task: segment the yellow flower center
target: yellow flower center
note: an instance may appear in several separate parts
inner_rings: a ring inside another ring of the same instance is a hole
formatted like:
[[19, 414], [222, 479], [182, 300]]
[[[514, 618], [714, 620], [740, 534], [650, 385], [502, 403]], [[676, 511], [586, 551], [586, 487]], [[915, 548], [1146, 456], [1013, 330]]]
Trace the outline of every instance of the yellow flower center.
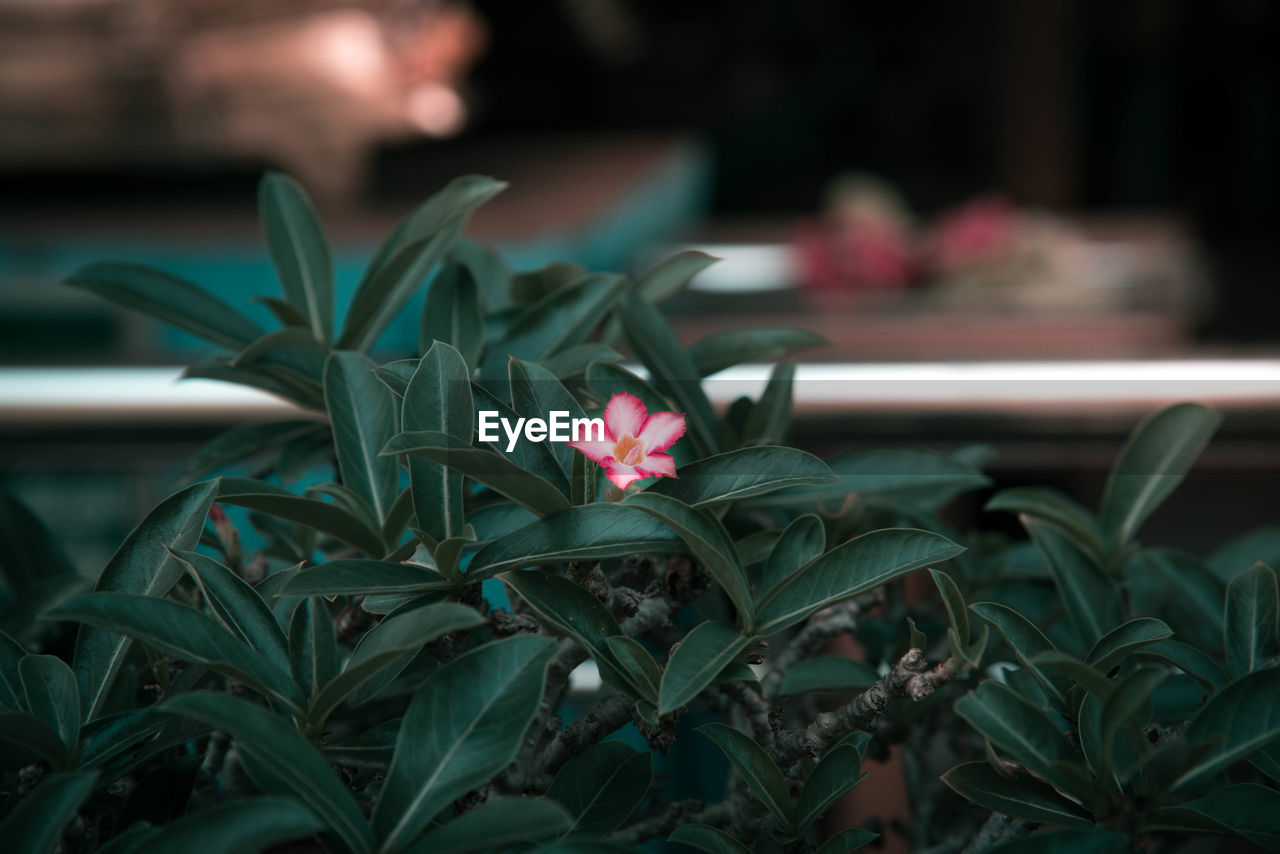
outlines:
[[614, 448], [614, 457], [624, 465], [633, 466], [638, 464], [644, 459], [645, 455], [643, 446], [637, 438], [628, 435], [619, 439]]

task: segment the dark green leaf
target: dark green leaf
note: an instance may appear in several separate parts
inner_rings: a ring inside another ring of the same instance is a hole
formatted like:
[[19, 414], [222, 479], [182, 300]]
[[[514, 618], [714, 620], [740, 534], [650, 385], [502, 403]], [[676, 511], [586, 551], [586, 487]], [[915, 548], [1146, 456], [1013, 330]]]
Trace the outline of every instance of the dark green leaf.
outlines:
[[1056, 648], [1036, 625], [1016, 611], [1002, 604], [992, 602], [974, 603], [970, 608], [996, 628], [1024, 668], [1033, 675], [1043, 688], [1060, 701], [1065, 695], [1067, 687], [1063, 678], [1050, 676], [1032, 661], [1040, 653], [1057, 652]]
[[625, 280], [616, 274], [598, 273], [585, 276], [544, 296], [524, 310], [512, 323], [502, 341], [494, 347], [485, 361], [484, 377], [504, 376], [508, 357], [536, 362], [580, 343], [600, 322], [625, 289]]
[[275, 616], [256, 590], [227, 567], [213, 559], [195, 552], [185, 551], [171, 554], [184, 565], [199, 584], [215, 613], [228, 628], [282, 670], [289, 669], [288, 642]]
[[656, 704], [658, 699], [661, 674], [652, 656], [641, 644], [630, 638], [619, 635], [606, 638], [607, 647], [617, 664], [644, 699]]
[[443, 464], [472, 478], [538, 514], [544, 515], [569, 507], [567, 498], [557, 487], [520, 467], [495, 450], [473, 446], [447, 434], [434, 431], [418, 431], [396, 435], [384, 448], [382, 453], [389, 457], [402, 452]]
[[[508, 365], [513, 408], [519, 416], [531, 419], [536, 417], [548, 422], [553, 412], [563, 412], [568, 419], [582, 419], [586, 416], [579, 403], [555, 376], [537, 364], [513, 358]], [[571, 476], [574, 459], [581, 456], [566, 443], [547, 441], [567, 479]]]
[[825, 528], [819, 516], [808, 514], [794, 519], [783, 531], [772, 548], [760, 579], [759, 590], [762, 596], [784, 581], [800, 568], [819, 556], [825, 548], [826, 540]]
[[1073, 628], [1084, 645], [1092, 646], [1124, 620], [1122, 600], [1114, 582], [1055, 526], [1023, 515], [1020, 519], [1054, 575], [1056, 585]]
[[855, 746], [846, 744], [829, 750], [807, 778], [796, 804], [795, 812], [796, 818], [795, 825], [798, 830], [802, 830], [817, 820], [841, 797], [853, 788], [866, 776], [861, 769], [862, 754]]
[[22, 646], [0, 630], [0, 705], [13, 709], [22, 709], [25, 700], [19, 668], [20, 659], [27, 654]]
[[1103, 530], [1111, 549], [1118, 549], [1129, 542], [1142, 524], [1181, 482], [1220, 423], [1220, 416], [1198, 404], [1183, 403], [1162, 410], [1144, 421], [1134, 432], [1122, 451], [1109, 478], [1103, 498], [1101, 516]]
[[1271, 568], [1261, 563], [1256, 563], [1233, 578], [1227, 586], [1224, 622], [1224, 644], [1228, 670], [1234, 675], [1239, 676], [1270, 665], [1280, 656], [1280, 632], [1277, 627], [1280, 614], [1276, 574]]
[[289, 632], [289, 655], [291, 671], [294, 679], [308, 698], [314, 698], [323, 686], [333, 678], [337, 671], [337, 657], [336, 636], [332, 617], [324, 600], [313, 596], [302, 600], [294, 610]]
[[1173, 664], [1208, 687], [1217, 690], [1228, 682], [1226, 674], [1214, 659], [1203, 651], [1184, 643], [1173, 640], [1162, 640], [1139, 649], [1138, 654], [1158, 657]]
[[324, 344], [316, 339], [309, 330], [296, 327], [287, 327], [264, 334], [237, 353], [231, 364], [232, 369], [261, 370], [271, 375], [290, 378], [290, 382], [312, 388], [320, 386], [327, 349]]
[[398, 470], [394, 459], [378, 456], [381, 450], [396, 432], [395, 404], [391, 393], [373, 374], [374, 362], [360, 353], [335, 352], [329, 356], [324, 369], [325, 403], [329, 413], [339, 467], [344, 484], [361, 497], [373, 510], [379, 523], [385, 518], [398, 493]]
[[725, 591], [734, 605], [742, 625], [749, 630], [752, 614], [752, 598], [746, 574], [739, 562], [732, 540], [719, 519], [708, 511], [695, 509], [674, 498], [643, 490], [628, 497], [624, 504], [639, 508], [655, 516], [681, 537], [701, 566], [706, 569]]
[[503, 769], [514, 756], [537, 709], [545, 681], [545, 667], [556, 646], [550, 639], [524, 635], [488, 643], [457, 657], [434, 673], [414, 695], [403, 721], [389, 771], [372, 819], [384, 851], [397, 851], [407, 846], [442, 808]]
[[[222, 478], [217, 497], [220, 502], [248, 508], [282, 519], [298, 523], [321, 533], [327, 534], [369, 555], [381, 556], [385, 549], [380, 531], [371, 529], [367, 522], [340, 506], [313, 498], [300, 496], [272, 484], [246, 478]], [[182, 549], [190, 548], [190, 543]]]
[[1216, 576], [1225, 583], [1258, 561], [1273, 567], [1280, 564], [1280, 525], [1270, 525], [1252, 531], [1232, 539], [1212, 552], [1207, 559], [1208, 564]]
[[841, 656], [828, 655], [810, 658], [800, 662], [784, 675], [779, 690], [780, 695], [786, 696], [812, 691], [840, 691], [863, 690], [877, 681], [880, 677], [873, 668], [863, 663]]
[[718, 828], [699, 824], [687, 824], [677, 828], [668, 836], [667, 841], [671, 843], [677, 843], [702, 850], [711, 854], [750, 854], [750, 849], [745, 845]]
[[253, 296], [250, 301], [266, 306], [275, 318], [285, 327], [294, 327], [307, 330], [311, 324], [304, 312], [286, 300], [265, 296]]
[[188, 462], [179, 477], [184, 480], [214, 473], [226, 466], [284, 444], [291, 440], [323, 428], [317, 422], [299, 419], [275, 422], [242, 424], [225, 431], [204, 445]]
[[323, 819], [346, 852], [367, 852], [373, 849], [373, 835], [356, 802], [322, 756], [290, 725], [278, 716], [250, 702], [224, 694], [198, 692], [184, 694], [167, 701], [161, 708], [167, 712], [192, 718], [231, 735], [247, 772], [256, 785], [266, 793], [295, 796]]
[[52, 535], [46, 526], [18, 498], [0, 491], [0, 588], [6, 587], [13, 591], [20, 590], [42, 579], [54, 576], [76, 577], [76, 569], [66, 555], [60, 543]]
[[785, 441], [791, 422], [793, 386], [796, 368], [795, 363], [780, 363], [775, 365], [760, 399], [752, 408], [744, 426], [742, 440], [743, 445], [766, 444], [776, 444]]
[[621, 360], [623, 356], [612, 348], [600, 343], [586, 343], [570, 347], [540, 360], [539, 364], [554, 376], [562, 380], [584, 374], [593, 362], [609, 363]]
[[752, 738], [733, 728], [720, 723], [712, 723], [699, 727], [698, 731], [715, 742], [738, 771], [754, 793], [788, 831], [794, 832], [796, 828], [790, 797], [786, 782], [779, 768], [768, 755]]
[[777, 327], [734, 329], [713, 333], [689, 347], [689, 354], [700, 376], [708, 376], [731, 366], [748, 362], [773, 363], [799, 350], [829, 345], [829, 341], [820, 335], [806, 330]]
[[1073, 759], [1074, 751], [1062, 731], [1046, 714], [1006, 686], [987, 680], [956, 702], [954, 711], [993, 744], [1033, 771], [1049, 776], [1051, 763]]
[[25, 693], [27, 708], [51, 726], [70, 749], [74, 749], [79, 742], [80, 722], [79, 694], [74, 674], [68, 666], [55, 656], [27, 654], [20, 662], [19, 669]]
[[1193, 744], [1218, 740], [1212, 752], [1181, 777], [1173, 788], [1178, 789], [1203, 780], [1224, 768], [1272, 744], [1280, 735], [1280, 706], [1274, 699], [1280, 695], [1280, 669], [1264, 669], [1239, 678], [1214, 695], [1200, 710], [1187, 727], [1185, 737]]
[[237, 638], [207, 615], [171, 600], [132, 594], [108, 592], [90, 594], [69, 600], [50, 612], [50, 618], [73, 620], [137, 639], [193, 663], [199, 663], [239, 680], [259, 691], [280, 699], [298, 708], [304, 704], [302, 694], [290, 676], [255, 650]]
[[0, 772], [17, 771], [33, 762], [46, 759], [55, 770], [65, 768], [70, 763], [70, 751], [57, 730], [42, 718], [27, 712], [9, 711], [0, 711]]
[[280, 593], [287, 596], [308, 596], [367, 595], [397, 593], [417, 593], [448, 588], [450, 584], [437, 573], [423, 566], [385, 561], [341, 559], [328, 561], [317, 566], [297, 571], [285, 581]]
[[64, 828], [75, 818], [77, 812], [93, 790], [97, 775], [91, 772], [80, 771], [55, 775], [46, 779], [29, 794], [20, 799], [0, 824], [0, 839], [4, 840], [6, 851], [46, 854], [57, 849]]
[[638, 805], [647, 793], [651, 776], [651, 760], [649, 752], [637, 752], [619, 741], [605, 741], [592, 746], [570, 759], [558, 773], [547, 791], [547, 796], [561, 803], [573, 817], [571, 832], [603, 836], [618, 828]]
[[[405, 392], [402, 413], [403, 429], [409, 432], [427, 430], [448, 434], [469, 445], [474, 429], [474, 407], [467, 364], [460, 352], [448, 344], [433, 343], [422, 358]], [[464, 523], [463, 498], [463, 473], [446, 467], [443, 461], [410, 457], [409, 468], [417, 526], [438, 542], [460, 534]]]
[[323, 408], [322, 394], [318, 386], [305, 377], [278, 366], [265, 365], [232, 367], [229, 358], [215, 356], [201, 359], [184, 370], [181, 379], [207, 379], [238, 384], [258, 389], [286, 400], [292, 401], [303, 407], [315, 409]]
[[651, 380], [656, 388], [669, 396], [680, 410], [687, 414], [689, 435], [700, 454], [704, 456], [716, 453], [719, 449], [719, 422], [701, 386], [701, 375], [671, 328], [658, 310], [634, 295], [627, 295], [621, 303], [619, 316], [631, 349], [651, 373]]
[[67, 278], [66, 284], [94, 293], [118, 305], [148, 314], [164, 322], [223, 346], [238, 351], [263, 334], [263, 330], [223, 301], [181, 278], [140, 265], [114, 262], [103, 262], [86, 265]]
[[240, 852], [265, 850], [277, 845], [318, 833], [324, 826], [315, 814], [292, 798], [260, 795], [251, 799], [222, 802], [168, 823], [130, 850], [131, 854], [168, 854], [181, 851], [197, 851], [201, 854], [236, 854]]
[[331, 257], [323, 229], [303, 189], [294, 181], [281, 173], [268, 172], [259, 184], [259, 212], [271, 256], [285, 295], [289, 302], [305, 313], [314, 336], [321, 341], [329, 341], [333, 323], [333, 278]]
[[368, 350], [431, 270], [453, 247], [467, 218], [474, 209], [505, 188], [505, 184], [482, 176], [464, 176], [456, 179], [401, 221], [376, 252], [359, 285], [350, 307], [338, 346], [343, 349]]
[[879, 838], [879, 834], [865, 829], [853, 828], [837, 832], [818, 848], [815, 854], [849, 854], [862, 848]]
[[1142, 667], [1127, 675], [1117, 684], [1113, 693], [1103, 703], [1100, 722], [1102, 756], [1113, 763], [1112, 767], [1121, 772], [1120, 783], [1127, 782], [1128, 774], [1123, 771], [1127, 763], [1115, 762], [1113, 746], [1117, 735], [1121, 730], [1130, 730], [1134, 739], [1142, 739], [1142, 734], [1138, 731], [1139, 711], [1150, 703], [1151, 694], [1157, 686], [1171, 675], [1167, 669], [1154, 667]]
[[658, 304], [673, 296], [684, 288], [699, 272], [720, 259], [697, 250], [685, 250], [672, 255], [660, 261], [637, 278], [633, 287], [633, 292], [651, 304]]
[[1089, 652], [1086, 662], [1106, 675], [1132, 653], [1150, 644], [1172, 637], [1174, 632], [1160, 620], [1149, 618], [1136, 618], [1122, 624], [1101, 638]]
[[[498, 441], [488, 442], [478, 441], [479, 445], [502, 455], [522, 470], [535, 475], [553, 485], [568, 499], [571, 494], [571, 488], [549, 442], [515, 441], [513, 448], [504, 431], [495, 425], [489, 425], [493, 428], [488, 435], [498, 435]], [[499, 419], [506, 418], [511, 425], [517, 424], [520, 416], [511, 407], [508, 401], [500, 398], [482, 386], [473, 384], [472, 389], [477, 420], [486, 412], [496, 412]], [[502, 381], [507, 382], [505, 373]]]
[[942, 776], [942, 781], [959, 794], [977, 805], [1026, 821], [1055, 825], [1090, 827], [1094, 822], [1092, 816], [1079, 805], [1063, 796], [1048, 785], [1028, 776], [1022, 776], [1015, 780], [1002, 776], [986, 762], [971, 762], [955, 766]]
[[1050, 651], [1037, 654], [1032, 659], [1033, 664], [1047, 672], [1058, 673], [1074, 682], [1082, 689], [1096, 696], [1101, 700], [1107, 700], [1113, 692], [1115, 685], [1108, 678], [1105, 672], [1075, 657], [1063, 653]]
[[782, 447], [758, 447], [736, 450], [706, 458], [682, 467], [678, 478], [661, 480], [646, 491], [666, 495], [693, 506], [704, 507], [738, 500], [798, 485], [834, 482], [835, 476], [820, 459], [800, 450]]
[[617, 621], [606, 607], [593, 595], [581, 586], [566, 578], [538, 570], [506, 572], [502, 578], [547, 624], [575, 640], [589, 652], [596, 663], [604, 680], [616, 689], [632, 694], [636, 694], [625, 674], [614, 660], [607, 641], [609, 637], [621, 634]]
[[648, 412], [668, 411], [672, 407], [665, 397], [646, 381], [623, 367], [598, 360], [588, 365], [585, 375], [588, 390], [592, 397], [603, 403], [611, 399], [613, 395], [623, 392], [633, 395], [643, 402]]
[[479, 290], [472, 273], [467, 266], [456, 260], [446, 264], [433, 279], [428, 290], [419, 329], [419, 352], [426, 354], [437, 340], [449, 344], [460, 353], [466, 365], [477, 367], [483, 340], [483, 328], [484, 314], [481, 306]]
[[412, 379], [420, 364], [420, 359], [402, 359], [380, 365], [374, 370], [374, 375], [397, 396], [403, 398]]
[[[218, 488], [218, 481], [211, 481], [184, 488], [159, 504], [130, 535], [115, 553], [95, 585], [95, 591], [111, 591], [156, 596], [164, 596], [183, 573], [182, 565], [166, 551], [166, 547], [180, 551], [188, 550], [196, 545]], [[101, 710], [130, 642], [110, 631], [82, 625], [77, 638], [74, 668], [77, 676], [83, 721], [91, 721]]]
[[1183, 809], [1192, 810], [1208, 818], [1225, 829], [1269, 850], [1280, 850], [1280, 791], [1255, 784], [1238, 784], [1218, 788], [1201, 798], [1179, 806]]
[[749, 644], [750, 640], [725, 623], [710, 621], [698, 625], [686, 635], [671, 655], [661, 679], [658, 708], [661, 715], [674, 711], [689, 702], [714, 681], [720, 672], [733, 661]]
[[409, 854], [460, 854], [504, 850], [513, 845], [523, 845], [566, 832], [572, 825], [572, 817], [551, 799], [535, 798], [495, 797], [446, 824], [431, 831], [408, 850]]
[[930, 570], [930, 574], [940, 594], [950, 622], [960, 641], [963, 645], [967, 646], [970, 639], [970, 629], [967, 609], [964, 598], [954, 580], [946, 573], [939, 570]]
[[840, 545], [807, 564], [766, 595], [756, 612], [756, 633], [767, 636], [797, 623], [823, 608], [865, 592], [922, 567], [947, 560], [961, 553], [964, 549], [941, 536], [925, 531], [910, 529], [888, 529], [870, 532]]
[[1034, 834], [1028, 838], [1004, 843], [990, 849], [991, 854], [1056, 854], [1123, 854], [1132, 850], [1128, 837], [1118, 833], [1095, 828], [1090, 830], [1068, 829]]
[[989, 512], [1007, 512], [1036, 519], [1054, 525], [1079, 549], [1098, 565], [1104, 565], [1106, 551], [1102, 543], [1097, 519], [1087, 510], [1065, 494], [1049, 487], [1017, 487], [1002, 490], [987, 502], [984, 509]]
[[509, 569], [575, 561], [599, 560], [642, 552], [649, 553], [668, 553], [683, 550], [684, 543], [673, 531], [652, 515], [636, 507], [613, 503], [598, 503], [569, 508], [533, 522], [481, 549], [473, 558], [467, 572], [468, 578], [485, 578]]

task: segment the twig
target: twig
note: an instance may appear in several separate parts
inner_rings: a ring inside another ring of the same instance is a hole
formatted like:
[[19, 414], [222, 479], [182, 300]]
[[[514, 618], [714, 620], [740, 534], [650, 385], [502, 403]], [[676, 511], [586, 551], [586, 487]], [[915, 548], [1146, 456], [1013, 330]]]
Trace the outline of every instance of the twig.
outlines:
[[795, 635], [775, 662], [771, 663], [769, 671], [762, 680], [762, 687], [766, 697], [775, 700], [784, 676], [801, 662], [821, 652], [829, 639], [856, 630], [858, 616], [884, 602], [883, 590], [878, 589], [871, 592], [834, 606], [816, 615]]
[[767, 751], [774, 750], [775, 732], [773, 724], [772, 707], [764, 698], [742, 681], [728, 681], [717, 686], [721, 693], [743, 710], [755, 739]]
[[576, 720], [565, 729], [559, 732], [542, 754], [542, 768], [548, 777], [552, 776], [576, 754], [595, 744], [630, 721], [635, 700], [618, 694], [606, 699], [589, 714]]

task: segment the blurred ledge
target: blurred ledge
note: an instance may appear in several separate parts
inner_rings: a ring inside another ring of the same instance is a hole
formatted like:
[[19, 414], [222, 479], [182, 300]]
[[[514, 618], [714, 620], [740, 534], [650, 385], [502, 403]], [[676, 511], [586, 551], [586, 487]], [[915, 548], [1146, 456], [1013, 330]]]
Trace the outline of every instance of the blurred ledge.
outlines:
[[[1206, 359], [1072, 362], [851, 363], [798, 365], [794, 389], [797, 418], [850, 414], [1009, 417], [1028, 419], [1139, 415], [1171, 402], [1192, 400], [1223, 409], [1280, 410], [1280, 359]], [[210, 380], [181, 380], [181, 368], [9, 368], [0, 368], [0, 428], [29, 430], [38, 427], [80, 429], [98, 426], [199, 427], [210, 429], [250, 420], [297, 416], [305, 411], [264, 392]], [[742, 365], [722, 371], [703, 382], [712, 403], [723, 408], [742, 395], [758, 397], [769, 376], [770, 365]]]

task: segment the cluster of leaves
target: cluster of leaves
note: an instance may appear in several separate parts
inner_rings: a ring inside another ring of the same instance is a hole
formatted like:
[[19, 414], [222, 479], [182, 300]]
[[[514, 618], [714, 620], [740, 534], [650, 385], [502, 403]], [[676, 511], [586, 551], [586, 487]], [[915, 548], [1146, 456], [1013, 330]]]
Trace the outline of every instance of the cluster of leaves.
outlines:
[[[1043, 559], [973, 537], [967, 552], [937, 513], [960, 493], [985, 487], [984, 451], [861, 450], [826, 462], [786, 445], [795, 366], [779, 362], [759, 399], [742, 398], [718, 415], [702, 379], [737, 362], [779, 360], [822, 339], [793, 329], [732, 330], [683, 348], [657, 308], [712, 259], [681, 253], [634, 280], [561, 264], [513, 275], [497, 255], [461, 235], [468, 213], [502, 187], [486, 178], [460, 178], [409, 215], [377, 250], [343, 317], [335, 317], [332, 263], [320, 223], [296, 184], [273, 174], [262, 182], [261, 215], [285, 299], [262, 298], [282, 326], [270, 332], [200, 288], [154, 270], [114, 263], [85, 267], [69, 281], [229, 349], [188, 372], [272, 391], [316, 415], [232, 428], [199, 451], [186, 478], [248, 469], [192, 483], [166, 499], [132, 532], [85, 596], [52, 535], [14, 501], [0, 504], [0, 555], [9, 584], [0, 635], [0, 835], [19, 850], [245, 851], [292, 841], [304, 850], [621, 852], [658, 837], [716, 853], [775, 848], [831, 854], [856, 850], [876, 834], [823, 828], [821, 817], [863, 778], [863, 758], [945, 711], [948, 685], [975, 677], [982, 658], [1007, 647], [1018, 662], [954, 703], [986, 742], [988, 761], [957, 766], [945, 781], [976, 804], [1029, 823], [1079, 827], [1105, 843], [1163, 833], [1236, 832], [1271, 845], [1276, 831], [1258, 816], [1273, 787], [1220, 785], [1223, 770], [1245, 756], [1270, 776], [1267, 746], [1280, 730], [1271, 691], [1276, 653], [1275, 575], [1260, 566], [1217, 588], [1191, 557], [1136, 547], [1134, 532], [1190, 465], [1213, 425], [1201, 408], [1174, 408], [1144, 426], [1119, 462], [1099, 521], [1056, 492], [1000, 492], [991, 508], [1019, 512]], [[688, 433], [673, 449], [680, 476], [611, 490], [594, 463], [561, 444], [480, 442], [476, 413], [495, 410], [507, 418], [594, 415], [619, 391], [687, 417]], [[674, 801], [654, 754], [692, 752], [714, 744], [731, 769], [722, 801]], [[418, 357], [376, 361], [370, 356], [384, 329], [427, 281]], [[950, 561], [931, 573], [945, 608], [932, 616], [905, 598], [897, 578]], [[570, 693], [570, 673], [590, 660], [603, 685], [587, 703]], [[822, 655], [831, 639], [854, 632], [867, 661]], [[644, 366], [644, 376], [619, 365], [621, 341]], [[994, 626], [1004, 645], [970, 625], [970, 610]], [[247, 555], [238, 533], [248, 524], [263, 547]], [[1166, 598], [1168, 576], [1196, 591]], [[910, 616], [947, 639], [932, 647]], [[1127, 618], [1150, 607], [1168, 620]]]

